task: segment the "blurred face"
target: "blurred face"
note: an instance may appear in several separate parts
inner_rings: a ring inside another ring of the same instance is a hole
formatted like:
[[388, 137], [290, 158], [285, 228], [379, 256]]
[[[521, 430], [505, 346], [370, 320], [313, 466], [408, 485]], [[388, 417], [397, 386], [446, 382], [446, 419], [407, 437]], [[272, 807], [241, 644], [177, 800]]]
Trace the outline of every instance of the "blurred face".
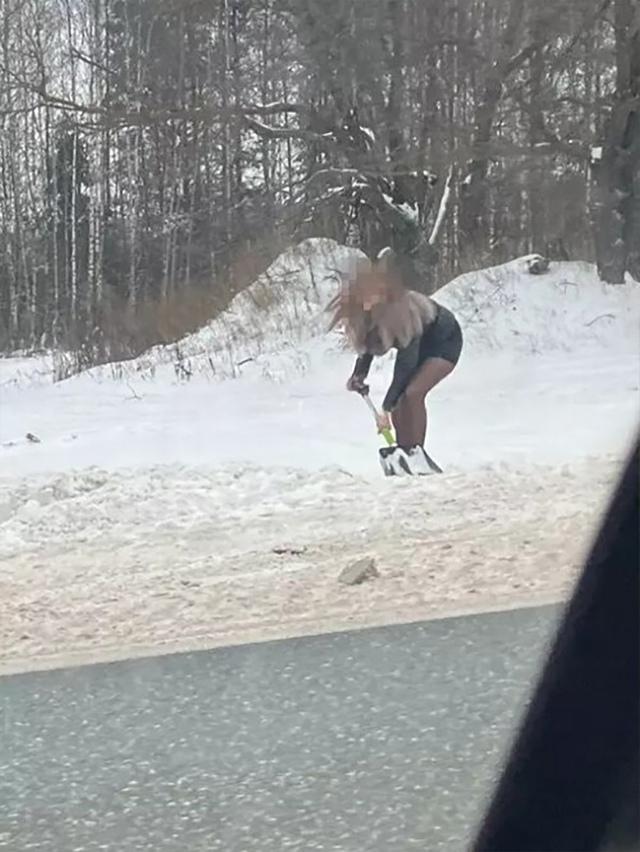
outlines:
[[376, 269], [372, 270], [370, 269], [361, 274], [360, 283], [361, 302], [363, 310], [368, 312], [387, 300], [387, 283], [384, 276]]
[[363, 308], [365, 312], [370, 312], [376, 305], [380, 304], [383, 300], [383, 296], [382, 292], [378, 290], [374, 290], [366, 295], [363, 300]]
[[369, 296], [366, 296], [361, 306], [366, 310], [364, 311], [369, 311], [377, 305], [379, 305], [382, 300], [377, 294], [373, 293]]

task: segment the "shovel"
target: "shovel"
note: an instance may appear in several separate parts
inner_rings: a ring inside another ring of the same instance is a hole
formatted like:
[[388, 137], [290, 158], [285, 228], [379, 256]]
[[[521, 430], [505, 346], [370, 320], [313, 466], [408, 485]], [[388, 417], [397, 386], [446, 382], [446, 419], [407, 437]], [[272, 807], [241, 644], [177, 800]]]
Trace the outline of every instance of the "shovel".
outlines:
[[[388, 445], [379, 449], [380, 460], [383, 471], [386, 476], [399, 475], [423, 475], [433, 473], [443, 473], [442, 469], [437, 464], [422, 447], [423, 459], [411, 457], [401, 448], [397, 446], [391, 429], [387, 428], [379, 430]], [[378, 410], [366, 391], [361, 395], [377, 422]], [[421, 469], [411, 469], [417, 465]], [[421, 462], [426, 462], [426, 468]]]

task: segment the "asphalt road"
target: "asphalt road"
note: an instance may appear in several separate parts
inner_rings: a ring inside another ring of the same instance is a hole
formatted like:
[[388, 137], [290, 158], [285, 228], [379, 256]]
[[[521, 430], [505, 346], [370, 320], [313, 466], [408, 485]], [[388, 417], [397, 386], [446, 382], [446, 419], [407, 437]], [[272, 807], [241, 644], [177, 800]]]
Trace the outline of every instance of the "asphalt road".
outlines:
[[404, 852], [408, 850], [463, 850], [524, 700], [558, 610], [546, 607], [222, 649], [143, 660], [0, 678], [2, 717], [0, 763], [0, 849], [69, 852], [104, 850], [123, 852], [276, 851]]

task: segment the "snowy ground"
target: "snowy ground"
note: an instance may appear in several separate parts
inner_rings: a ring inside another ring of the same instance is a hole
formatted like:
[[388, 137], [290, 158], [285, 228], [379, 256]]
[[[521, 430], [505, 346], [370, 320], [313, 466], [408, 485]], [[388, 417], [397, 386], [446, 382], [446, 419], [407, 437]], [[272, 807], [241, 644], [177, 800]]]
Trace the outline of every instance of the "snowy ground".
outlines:
[[[177, 647], [195, 647], [425, 617], [437, 613], [509, 606], [566, 595], [638, 421], [638, 288], [604, 288], [584, 264], [560, 264], [542, 278], [522, 274], [517, 263], [458, 279], [438, 295], [463, 319], [467, 344], [458, 370], [432, 395], [428, 448], [447, 471], [444, 476], [410, 480], [384, 480], [375, 457], [378, 440], [362, 401], [342, 390], [352, 362], [336, 338], [321, 337], [321, 307], [335, 285], [334, 269], [349, 260], [344, 253], [330, 263], [314, 253], [311, 267], [286, 257], [287, 275], [276, 278], [281, 291], [262, 326], [251, 312], [265, 301], [246, 293], [227, 318], [182, 343], [177, 370], [175, 347], [154, 350], [131, 364], [105, 368], [52, 385], [50, 358], [0, 360], [0, 662], [5, 670], [99, 657], [108, 658]], [[381, 577], [356, 588], [344, 587], [335, 579], [348, 560], [365, 555], [376, 556]], [[382, 394], [390, 372], [387, 362], [373, 374], [374, 392]], [[247, 318], [261, 332], [248, 341], [240, 332]], [[192, 379], [178, 382], [186, 367]]]

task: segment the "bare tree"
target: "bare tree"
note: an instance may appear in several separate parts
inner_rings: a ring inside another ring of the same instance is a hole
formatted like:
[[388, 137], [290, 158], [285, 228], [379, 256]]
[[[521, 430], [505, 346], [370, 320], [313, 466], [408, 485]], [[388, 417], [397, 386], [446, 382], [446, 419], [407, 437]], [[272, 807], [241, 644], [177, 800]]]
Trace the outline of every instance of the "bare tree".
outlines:
[[[216, 0], [212, 3], [143, 0], [0, 0], [0, 347], [81, 346], [86, 360], [128, 356], [156, 342], [176, 339], [220, 309], [281, 246], [310, 233], [358, 243], [371, 257], [388, 244], [410, 258], [416, 285], [430, 291], [457, 271], [534, 249], [597, 260], [603, 279], [620, 281], [627, 270], [639, 277], [638, 18], [634, 0], [470, 0], [259, 0]], [[584, 214], [593, 208], [593, 230]]]
[[640, 281], [640, 12], [634, 0], [614, 0], [615, 61], [616, 75], [614, 98], [603, 131], [602, 142], [591, 149], [591, 163], [596, 183], [595, 204], [595, 234], [599, 273], [602, 279], [610, 283], [623, 283], [626, 270]]

